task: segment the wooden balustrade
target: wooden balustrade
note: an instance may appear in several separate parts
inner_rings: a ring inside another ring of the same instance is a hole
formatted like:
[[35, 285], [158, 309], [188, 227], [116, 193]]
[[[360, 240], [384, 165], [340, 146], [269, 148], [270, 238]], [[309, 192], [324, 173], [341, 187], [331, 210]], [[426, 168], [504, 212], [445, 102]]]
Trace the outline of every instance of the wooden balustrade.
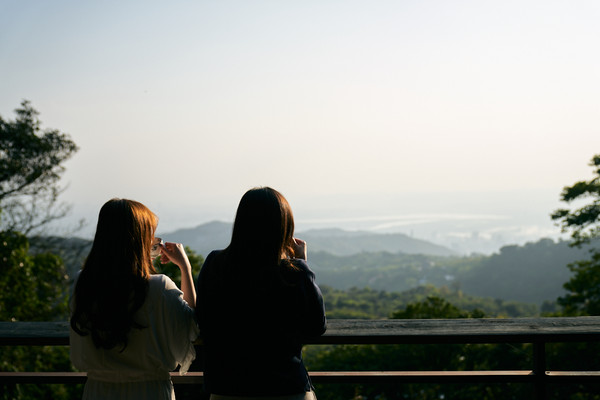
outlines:
[[[404, 383], [427, 382], [450, 383], [485, 382], [516, 382], [534, 384], [537, 399], [544, 399], [548, 384], [565, 383], [600, 382], [600, 371], [549, 371], [546, 367], [546, 343], [565, 342], [600, 342], [600, 317], [563, 317], [555, 318], [477, 319], [409, 320], [329, 320], [326, 334], [306, 344], [457, 344], [480, 343], [532, 343], [532, 369], [500, 371], [309, 371], [314, 383]], [[9, 346], [15, 345], [36, 346], [46, 345], [65, 346], [69, 344], [68, 322], [0, 322], [0, 345]], [[86, 378], [85, 372], [0, 372], [0, 382], [27, 383], [83, 383]], [[190, 372], [183, 377], [175, 373], [171, 375], [175, 384], [202, 384], [202, 372]]]

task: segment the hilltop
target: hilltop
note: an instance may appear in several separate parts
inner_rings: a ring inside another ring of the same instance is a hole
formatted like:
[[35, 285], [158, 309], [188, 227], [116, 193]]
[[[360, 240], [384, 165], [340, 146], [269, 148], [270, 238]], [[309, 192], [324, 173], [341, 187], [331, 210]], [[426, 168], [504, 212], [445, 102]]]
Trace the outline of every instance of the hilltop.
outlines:
[[[451, 256], [456, 255], [453, 251], [445, 247], [424, 240], [416, 239], [401, 233], [380, 234], [363, 231], [347, 231], [335, 228], [328, 229], [315, 229], [297, 233], [297, 236], [307, 241], [309, 252], [325, 252], [338, 256], [346, 256], [366, 252], [384, 252], [410, 254], [419, 254], [439, 256]], [[183, 243], [205, 257], [211, 250], [225, 248], [230, 241], [232, 224], [219, 221], [213, 221], [193, 228], [181, 229], [163, 234], [165, 239]]]

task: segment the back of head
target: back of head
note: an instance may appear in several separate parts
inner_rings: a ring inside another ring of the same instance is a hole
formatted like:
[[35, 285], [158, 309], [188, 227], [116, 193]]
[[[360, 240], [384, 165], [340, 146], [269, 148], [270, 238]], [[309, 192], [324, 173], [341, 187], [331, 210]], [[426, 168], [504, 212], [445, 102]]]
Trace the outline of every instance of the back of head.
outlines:
[[94, 242], [78, 279], [74, 293], [74, 308], [70, 324], [76, 332], [83, 335], [91, 334], [96, 346], [109, 349], [119, 345], [126, 346], [128, 334], [132, 327], [140, 327], [134, 320], [134, 314], [142, 305], [146, 297], [149, 275], [154, 272], [150, 256], [153, 236], [157, 223], [157, 218], [149, 209], [139, 202], [125, 199], [113, 199], [104, 204], [100, 211]]
[[292, 245], [294, 226], [293, 214], [287, 200], [277, 191], [268, 187], [253, 188], [246, 192], [239, 203], [233, 228], [232, 239], [227, 251], [237, 259], [245, 257], [267, 265], [276, 265], [283, 259], [293, 254]]
[[[240, 201], [234, 222], [231, 242], [225, 250], [216, 254], [208, 269], [203, 269], [204, 284], [201, 290], [201, 317], [206, 323], [204, 334], [212, 340], [222, 343], [228, 342], [228, 347], [250, 342], [260, 347], [266, 343], [272, 348], [274, 341], [289, 338], [289, 327], [297, 322], [291, 322], [295, 303], [301, 300], [301, 286], [296, 284], [303, 275], [291, 259], [294, 255], [293, 241], [294, 223], [292, 212], [287, 200], [277, 191], [268, 187], [253, 188], [245, 193]], [[240, 326], [251, 326], [244, 341], [240, 342], [235, 336]], [[236, 319], [232, 320], [230, 315], [236, 315]]]
[[103, 205], [100, 211], [96, 232], [92, 248], [84, 269], [89, 267], [103, 276], [138, 276], [147, 279], [152, 270], [152, 265], [149, 250], [152, 245], [153, 235], [157, 225], [157, 217], [144, 205], [136, 201], [125, 199], [112, 199]]

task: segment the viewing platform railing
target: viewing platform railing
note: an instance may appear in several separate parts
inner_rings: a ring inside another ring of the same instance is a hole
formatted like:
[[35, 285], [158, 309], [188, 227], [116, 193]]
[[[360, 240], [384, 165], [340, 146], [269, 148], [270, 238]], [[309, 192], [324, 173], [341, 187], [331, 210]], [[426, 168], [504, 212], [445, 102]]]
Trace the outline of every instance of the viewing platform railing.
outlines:
[[[546, 343], [600, 342], [600, 317], [562, 317], [555, 318], [478, 319], [380, 320], [329, 320], [326, 334], [307, 344], [435, 344], [532, 343], [532, 364], [530, 369], [523, 370], [463, 371], [309, 371], [312, 381], [316, 383], [476, 383], [486, 382], [530, 384], [534, 386], [537, 399], [545, 399], [549, 384], [578, 383], [600, 383], [600, 371], [564, 371], [548, 370], [546, 363]], [[7, 346], [23, 345], [28, 346], [69, 346], [69, 328], [67, 322], [0, 322], [0, 345]], [[86, 372], [0, 372], [0, 383], [83, 383], [86, 379]], [[183, 376], [172, 372], [172, 379], [175, 384], [200, 384], [204, 381], [202, 372], [190, 372]]]

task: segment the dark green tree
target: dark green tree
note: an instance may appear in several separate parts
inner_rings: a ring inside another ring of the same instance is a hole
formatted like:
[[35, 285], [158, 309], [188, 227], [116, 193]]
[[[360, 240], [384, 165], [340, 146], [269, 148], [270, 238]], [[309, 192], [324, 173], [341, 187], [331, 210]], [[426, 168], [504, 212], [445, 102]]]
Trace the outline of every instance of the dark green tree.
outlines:
[[483, 318], [485, 314], [482, 310], [476, 309], [471, 312], [464, 311], [445, 300], [436, 296], [430, 296], [423, 302], [412, 303], [408, 304], [404, 310], [397, 311], [392, 314], [392, 318], [397, 319], [424, 319], [447, 318]]
[[58, 183], [65, 168], [63, 164], [79, 149], [68, 135], [52, 129], [42, 130], [38, 112], [32, 107], [29, 101], [24, 100], [15, 111], [16, 117], [14, 121], [4, 120], [0, 115], [0, 211], [0, 230], [13, 230], [29, 235], [52, 221], [65, 216], [69, 208], [65, 203], [60, 203], [58, 198], [63, 189]]
[[0, 321], [49, 321], [59, 319], [65, 319], [67, 315], [67, 295], [68, 279], [62, 259], [54, 254], [46, 253], [31, 254], [29, 250], [29, 243], [26, 237], [22, 234], [14, 232], [0, 232], [0, 285], [3, 289], [0, 293]]
[[[48, 321], [67, 318], [68, 277], [62, 259], [39, 246], [33, 251], [27, 236], [43, 233], [43, 229], [48, 223], [64, 216], [69, 208], [57, 200], [62, 189], [59, 185], [60, 178], [65, 169], [63, 163], [78, 149], [68, 136], [56, 130], [42, 130], [37, 111], [33, 109], [28, 101], [23, 101], [16, 111], [16, 119], [11, 121], [0, 118], [0, 289], [0, 321]], [[56, 346], [28, 347], [15, 347], [1, 346], [0, 351], [0, 371], [63, 371], [72, 369], [68, 348]], [[34, 399], [45, 398], [62, 399], [81, 397], [81, 387], [72, 385], [22, 385], [9, 383], [0, 385], [0, 399]]]
[[585, 201], [585, 204], [575, 207], [558, 209], [551, 214], [551, 218], [557, 222], [563, 232], [570, 232], [572, 240], [571, 245], [576, 247], [589, 246], [590, 250], [590, 259], [577, 261], [568, 265], [573, 274], [569, 281], [565, 283], [564, 288], [569, 292], [564, 296], [559, 298], [558, 302], [564, 309], [564, 315], [600, 315], [600, 251], [594, 246], [600, 236], [600, 154], [593, 157], [590, 163], [594, 170], [594, 176], [591, 180], [577, 182], [571, 186], [564, 187], [560, 199], [568, 204], [572, 204], [576, 201]]
[[[66, 320], [68, 311], [67, 307], [68, 279], [62, 259], [54, 254], [30, 252], [29, 241], [22, 233], [10, 232], [0, 232], [0, 306], [0, 321], [41, 321]], [[0, 371], [72, 371], [68, 347], [54, 346], [29, 347], [25, 346], [0, 346]], [[60, 399], [81, 398], [81, 387], [77, 385], [26, 385], [4, 383], [0, 385], [0, 399]]]

